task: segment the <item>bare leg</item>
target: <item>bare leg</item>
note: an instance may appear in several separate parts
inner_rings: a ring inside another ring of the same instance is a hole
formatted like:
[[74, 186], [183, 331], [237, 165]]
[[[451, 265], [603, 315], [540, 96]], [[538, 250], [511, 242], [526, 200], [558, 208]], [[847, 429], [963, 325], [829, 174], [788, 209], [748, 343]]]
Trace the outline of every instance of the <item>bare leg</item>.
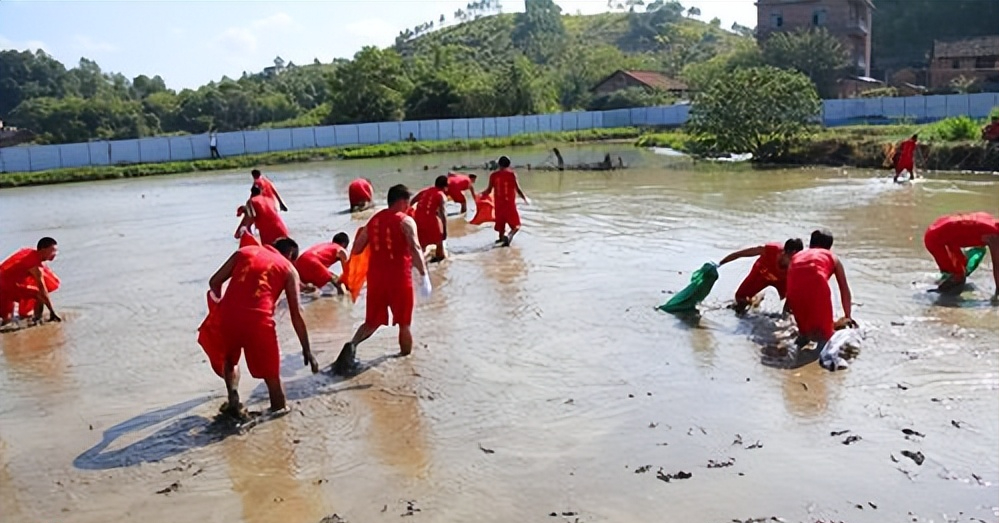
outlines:
[[264, 380], [268, 390], [271, 405], [269, 410], [272, 412], [280, 411], [286, 407], [286, 398], [280, 376], [272, 378], [268, 378]]
[[399, 334], [400, 354], [404, 356], [411, 354], [413, 342], [410, 326], [406, 325], [399, 325]]
[[225, 373], [224, 379], [227, 391], [228, 401], [228, 407], [224, 412], [238, 419], [242, 408], [239, 397], [238, 388], [240, 373], [238, 363], [234, 363], [226, 362]]
[[379, 325], [369, 325], [365, 322], [360, 325], [351, 340], [345, 344], [333, 365], [332, 370], [334, 374], [343, 375], [348, 375], [353, 374], [356, 369], [358, 364], [356, 360], [356, 346], [367, 339], [377, 331]]

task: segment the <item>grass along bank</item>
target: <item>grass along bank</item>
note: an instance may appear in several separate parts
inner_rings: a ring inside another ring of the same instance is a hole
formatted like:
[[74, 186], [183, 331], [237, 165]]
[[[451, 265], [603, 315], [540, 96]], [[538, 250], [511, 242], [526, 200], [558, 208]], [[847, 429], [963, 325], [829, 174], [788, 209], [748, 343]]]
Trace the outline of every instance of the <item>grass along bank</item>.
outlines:
[[588, 142], [638, 138], [643, 132], [637, 128], [612, 128], [575, 131], [524, 134], [509, 137], [460, 140], [414, 142], [399, 142], [375, 145], [309, 149], [229, 157], [215, 160], [201, 160], [109, 166], [69, 168], [32, 172], [6, 173], [0, 174], [0, 188], [152, 176], [204, 171], [228, 170], [273, 165], [318, 161], [375, 158], [435, 153], [485, 150], [553, 143]]
[[[812, 165], [849, 166], [865, 168], [890, 168], [892, 148], [900, 141], [918, 133], [920, 138], [920, 150], [916, 160], [918, 169], [954, 171], [975, 171], [990, 172], [999, 171], [999, 148], [988, 149], [980, 139], [980, 132], [985, 123], [965, 117], [956, 117], [925, 125], [908, 124], [851, 126], [824, 129], [808, 136], [777, 163], [785, 165]], [[696, 147], [694, 137], [680, 130], [644, 134], [635, 142], [638, 147], [666, 147], [695, 155]]]

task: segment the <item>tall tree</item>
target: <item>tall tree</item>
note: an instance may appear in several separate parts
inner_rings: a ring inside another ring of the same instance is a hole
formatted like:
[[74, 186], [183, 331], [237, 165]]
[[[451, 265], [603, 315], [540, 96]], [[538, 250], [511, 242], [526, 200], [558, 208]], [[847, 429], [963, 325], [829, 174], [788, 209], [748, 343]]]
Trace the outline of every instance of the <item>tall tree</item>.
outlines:
[[399, 54], [393, 50], [382, 50], [368, 45], [357, 53], [352, 61], [339, 67], [332, 75], [330, 83], [330, 96], [331, 112], [327, 123], [349, 123], [400, 120], [404, 113], [404, 105], [411, 86], [404, 73], [402, 60]]
[[808, 76], [816, 86], [822, 98], [835, 98], [837, 93], [837, 80], [845, 71], [849, 63], [849, 56], [840, 42], [823, 28], [815, 30], [800, 31], [792, 33], [777, 33], [769, 37], [763, 45], [763, 58], [767, 64], [777, 67], [796, 70]]
[[525, 12], [518, 15], [514, 32], [512, 36], [515, 42], [529, 58], [538, 63], [546, 64], [562, 50], [565, 44], [566, 33], [561, 16], [561, 8], [552, 0], [525, 0]]

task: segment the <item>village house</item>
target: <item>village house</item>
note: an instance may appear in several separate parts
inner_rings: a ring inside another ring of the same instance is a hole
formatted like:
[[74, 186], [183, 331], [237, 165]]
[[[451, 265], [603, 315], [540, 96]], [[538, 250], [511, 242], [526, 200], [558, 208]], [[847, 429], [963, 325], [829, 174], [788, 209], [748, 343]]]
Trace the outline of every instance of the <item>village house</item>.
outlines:
[[632, 87], [640, 87], [649, 91], [659, 91], [682, 97], [687, 93], [688, 89], [687, 85], [680, 81], [669, 77], [659, 72], [647, 71], [632, 71], [618, 70], [595, 85], [591, 90], [594, 95], [601, 96]]
[[856, 66], [855, 75], [870, 77], [871, 49], [871, 23], [874, 6], [871, 0], [758, 0], [756, 4], [758, 11], [757, 38], [762, 41], [775, 32], [789, 32], [820, 28], [824, 28], [831, 34], [840, 40], [850, 56], [852, 64]]
[[935, 40], [928, 79], [931, 88], [946, 88], [951, 86], [953, 81], [962, 77], [968, 81], [974, 81], [980, 86], [984, 84], [999, 85], [999, 35], [993, 35], [946, 42]]

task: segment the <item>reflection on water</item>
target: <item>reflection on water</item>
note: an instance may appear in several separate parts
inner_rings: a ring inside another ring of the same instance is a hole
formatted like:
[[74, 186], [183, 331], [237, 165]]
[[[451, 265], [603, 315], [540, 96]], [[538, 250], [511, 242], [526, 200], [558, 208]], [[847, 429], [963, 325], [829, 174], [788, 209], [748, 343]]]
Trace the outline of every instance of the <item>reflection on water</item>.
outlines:
[[[935, 519], [958, 512], [993, 521], [994, 486], [999, 480], [999, 332], [988, 261], [972, 279], [972, 288], [954, 299], [928, 293], [936, 270], [922, 246], [922, 230], [943, 212], [999, 209], [999, 183], [992, 177], [940, 176], [906, 187], [863, 170], [805, 169], [760, 172], [701, 166], [620, 146], [563, 148], [566, 163], [597, 161], [608, 151], [635, 168], [612, 172], [520, 172], [533, 205], [520, 207], [524, 227], [511, 248], [494, 248], [495, 231], [450, 219], [448, 260], [431, 268], [434, 295], [417, 306], [413, 325], [417, 348], [409, 359], [386, 358], [396, 351], [395, 329], [383, 329], [362, 347], [362, 357], [378, 364], [349, 382], [306, 372], [284, 307], [278, 317], [284, 379], [295, 413], [228, 438], [207, 429], [223, 388], [195, 341], [208, 278], [232, 250], [233, 207], [246, 198], [246, 173], [222, 173], [0, 191], [0, 251], [6, 254], [51, 232], [62, 250], [53, 266], [64, 284], [54, 297], [67, 322], [0, 336], [0, 513], [49, 521], [83, 522], [128, 519], [173, 523], [181, 506], [186, 520], [315, 522], [334, 511], [349, 520], [372, 521], [405, 513], [416, 499], [414, 516], [436, 521], [539, 520], [554, 510], [579, 513], [580, 521], [656, 521], [666, 512], [680, 519], [724, 521], [769, 513], [797, 521], [822, 517], [855, 521]], [[689, 272], [738, 248], [807, 235], [816, 227], [830, 227], [853, 287], [857, 319], [867, 335], [863, 352], [847, 371], [832, 374], [814, 364], [794, 369], [770, 359], [763, 347], [778, 346], [781, 327], [768, 315], [781, 309], [771, 292], [760, 311], [740, 319], [724, 307], [753, 261], [727, 264], [699, 316], [680, 318], [653, 309], [689, 282]], [[352, 235], [370, 214], [346, 216], [345, 186], [356, 176], [372, 178], [379, 201], [393, 182], [423, 188], [439, 173], [422, 165], [477, 165], [496, 154], [472, 152], [438, 157], [278, 166], [268, 171], [292, 209], [283, 216], [298, 243], [312, 246], [342, 229]], [[305, 314], [315, 352], [327, 366], [364, 315], [364, 301], [325, 297], [307, 300]], [[889, 457], [904, 449], [921, 450], [929, 458], [912, 482]], [[158, 496], [177, 460], [197, 463], [206, 473], [183, 477], [179, 491]], [[246, 376], [241, 393], [253, 404], [266, 403], [265, 387]], [[666, 484], [654, 478], [657, 468], [693, 471], [691, 480]], [[515, 163], [542, 163], [547, 149], [511, 150]], [[827, 434], [847, 428], [864, 439], [849, 447]], [[65, 484], [62, 502], [46, 494], [56, 480]], [[736, 458], [730, 468], [709, 469], [706, 462]], [[902, 427], [928, 434], [918, 441], [904, 439]], [[25, 214], [56, 201], [60, 212]], [[880, 509], [860, 512], [854, 504], [871, 499]], [[636, 474], [633, 469], [647, 463], [653, 473]]]

